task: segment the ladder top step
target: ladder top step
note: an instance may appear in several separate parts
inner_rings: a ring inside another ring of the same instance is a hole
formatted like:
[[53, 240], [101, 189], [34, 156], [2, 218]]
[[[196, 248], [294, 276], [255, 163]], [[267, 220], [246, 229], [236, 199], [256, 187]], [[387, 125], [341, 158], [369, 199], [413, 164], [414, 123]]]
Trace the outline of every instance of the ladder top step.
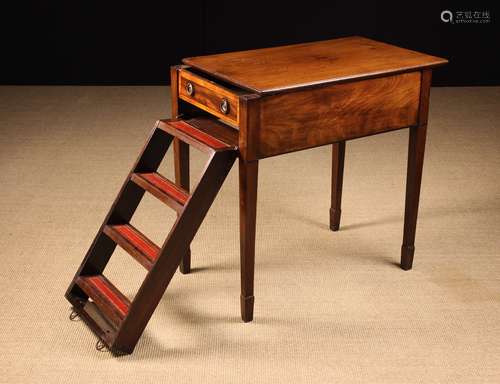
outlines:
[[124, 319], [128, 312], [130, 305], [130, 300], [117, 289], [107, 278], [102, 275], [92, 275], [90, 276], [79, 276], [76, 281], [77, 285], [94, 301], [97, 306], [110, 321], [117, 325]]
[[194, 141], [215, 151], [228, 150], [236, 150], [238, 147], [238, 131], [231, 127], [213, 118], [203, 117], [185, 120], [175, 119], [159, 120], [158, 127], [168, 132], [189, 144], [194, 144], [189, 139]]

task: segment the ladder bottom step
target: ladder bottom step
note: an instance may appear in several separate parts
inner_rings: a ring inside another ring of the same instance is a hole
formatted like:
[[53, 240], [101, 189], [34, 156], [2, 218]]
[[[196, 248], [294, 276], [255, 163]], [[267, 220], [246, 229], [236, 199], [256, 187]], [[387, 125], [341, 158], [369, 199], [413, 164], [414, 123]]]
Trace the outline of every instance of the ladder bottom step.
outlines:
[[102, 275], [95, 275], [91, 276], [81, 276], [76, 279], [76, 283], [95, 303], [103, 315], [107, 318], [109, 322], [119, 327], [122, 321], [128, 312], [130, 302], [127, 297], [122, 294], [108, 279]]

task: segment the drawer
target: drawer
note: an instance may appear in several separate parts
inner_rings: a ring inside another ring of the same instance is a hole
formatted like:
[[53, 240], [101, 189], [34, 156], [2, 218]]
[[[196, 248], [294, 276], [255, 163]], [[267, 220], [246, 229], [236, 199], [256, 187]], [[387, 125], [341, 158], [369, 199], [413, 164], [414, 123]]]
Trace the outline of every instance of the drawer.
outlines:
[[178, 92], [179, 98], [192, 104], [216, 116], [222, 120], [238, 126], [239, 124], [239, 98], [238, 93], [192, 72], [184, 68], [179, 71]]

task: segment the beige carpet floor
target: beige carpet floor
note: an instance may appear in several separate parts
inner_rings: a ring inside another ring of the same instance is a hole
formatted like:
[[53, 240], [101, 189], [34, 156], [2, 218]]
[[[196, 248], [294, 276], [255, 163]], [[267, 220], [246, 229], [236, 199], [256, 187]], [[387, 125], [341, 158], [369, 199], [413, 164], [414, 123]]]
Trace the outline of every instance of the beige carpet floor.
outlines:
[[[414, 269], [407, 273], [398, 268], [402, 231], [407, 138], [407, 129], [347, 143], [342, 228], [337, 234], [328, 230], [330, 147], [324, 147], [264, 160], [260, 169], [258, 212], [255, 321], [245, 325], [239, 319], [239, 260], [237, 166], [234, 167], [192, 245], [194, 274], [176, 275], [132, 356], [117, 357], [95, 350], [96, 337], [81, 322], [69, 322], [70, 307], [62, 296], [156, 118], [169, 117], [168, 87], [0, 87], [0, 383], [442, 383], [500, 383], [500, 88], [437, 88], [432, 90], [429, 134], [424, 173]], [[153, 198], [146, 197], [133, 222], [154, 240], [161, 242], [174, 215]], [[125, 252], [117, 252], [105, 274], [132, 298], [145, 272]], [[204, 156], [192, 151], [193, 175], [201, 169]], [[170, 176], [172, 165], [169, 157], [161, 169]]]

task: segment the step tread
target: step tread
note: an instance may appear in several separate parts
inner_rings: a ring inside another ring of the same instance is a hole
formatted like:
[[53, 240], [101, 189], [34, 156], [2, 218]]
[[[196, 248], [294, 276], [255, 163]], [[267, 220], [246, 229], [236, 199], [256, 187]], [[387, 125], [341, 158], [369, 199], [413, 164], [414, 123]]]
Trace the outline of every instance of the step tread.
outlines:
[[150, 173], [137, 173], [136, 175], [144, 179], [154, 186], [159, 189], [164, 193], [170, 196], [180, 203], [185, 204], [189, 197], [189, 193], [175, 184], [158, 173], [154, 172]]
[[187, 137], [215, 151], [237, 149], [238, 145], [238, 131], [231, 127], [219, 121], [212, 118], [194, 118], [187, 120], [178, 120], [172, 119], [159, 121], [159, 128], [165, 129], [168, 132], [172, 133], [172, 131], [180, 132], [180, 135], [173, 134], [183, 140]]
[[131, 180], [138, 185], [175, 210], [180, 213], [190, 196], [188, 192], [156, 172], [149, 173], [135, 173], [131, 175]]
[[117, 325], [124, 319], [128, 312], [131, 303], [129, 299], [124, 295], [103, 275], [90, 275], [88, 276], [79, 276], [76, 281], [77, 285], [92, 299], [100, 310], [108, 317], [110, 321]]
[[122, 224], [118, 225], [106, 225], [103, 232], [129, 253], [141, 263], [149, 271], [159, 255], [160, 249], [155, 243], [150, 240], [138, 230], [130, 224]]

